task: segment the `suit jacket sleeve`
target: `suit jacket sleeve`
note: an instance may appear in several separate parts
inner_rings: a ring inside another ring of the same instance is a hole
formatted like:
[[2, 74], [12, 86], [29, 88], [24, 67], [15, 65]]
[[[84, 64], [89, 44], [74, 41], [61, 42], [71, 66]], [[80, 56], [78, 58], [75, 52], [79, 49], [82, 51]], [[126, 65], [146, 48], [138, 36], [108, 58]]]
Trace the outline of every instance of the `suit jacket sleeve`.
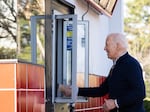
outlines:
[[106, 78], [104, 82], [98, 87], [93, 87], [83, 88], [79, 88], [78, 95], [79, 96], [92, 97], [100, 97], [106, 95], [108, 92], [108, 78]]

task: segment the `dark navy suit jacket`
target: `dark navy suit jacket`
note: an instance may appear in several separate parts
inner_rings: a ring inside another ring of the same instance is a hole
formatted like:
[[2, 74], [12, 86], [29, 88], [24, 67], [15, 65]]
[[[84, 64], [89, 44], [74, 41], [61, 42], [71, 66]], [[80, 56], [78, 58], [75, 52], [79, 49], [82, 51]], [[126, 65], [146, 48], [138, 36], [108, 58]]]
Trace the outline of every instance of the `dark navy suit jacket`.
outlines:
[[[145, 112], [144, 108], [143, 107], [143, 100], [145, 97], [145, 86], [144, 84], [142, 70], [140, 65], [138, 61], [127, 53], [126, 54], [122, 56], [118, 59], [114, 68], [111, 75], [109, 75], [106, 79], [99, 87], [87, 88], [79, 88], [78, 96], [95, 97], [100, 97], [105, 95], [108, 94], [110, 99], [116, 99], [119, 106], [119, 112]], [[114, 109], [109, 112], [117, 112], [117, 109]]]

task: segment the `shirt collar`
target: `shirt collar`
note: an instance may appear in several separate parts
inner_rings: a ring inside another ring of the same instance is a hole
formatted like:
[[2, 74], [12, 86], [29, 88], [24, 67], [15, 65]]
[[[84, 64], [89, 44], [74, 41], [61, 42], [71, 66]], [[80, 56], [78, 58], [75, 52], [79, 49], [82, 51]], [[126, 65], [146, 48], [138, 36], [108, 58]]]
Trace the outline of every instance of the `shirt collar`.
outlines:
[[113, 65], [115, 65], [118, 59], [127, 53], [127, 51], [123, 53], [119, 56], [119, 57], [114, 60], [113, 61]]

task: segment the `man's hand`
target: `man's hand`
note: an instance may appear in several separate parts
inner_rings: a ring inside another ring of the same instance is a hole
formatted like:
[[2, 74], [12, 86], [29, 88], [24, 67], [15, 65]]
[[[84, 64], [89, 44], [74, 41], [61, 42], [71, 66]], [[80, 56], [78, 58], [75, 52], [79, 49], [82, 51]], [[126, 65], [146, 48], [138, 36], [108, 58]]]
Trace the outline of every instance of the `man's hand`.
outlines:
[[71, 87], [69, 86], [59, 85], [58, 90], [67, 97], [70, 97], [71, 95]]
[[103, 108], [105, 112], [108, 112], [113, 109], [116, 108], [115, 101], [116, 100], [110, 99], [105, 99], [105, 103], [103, 104]]

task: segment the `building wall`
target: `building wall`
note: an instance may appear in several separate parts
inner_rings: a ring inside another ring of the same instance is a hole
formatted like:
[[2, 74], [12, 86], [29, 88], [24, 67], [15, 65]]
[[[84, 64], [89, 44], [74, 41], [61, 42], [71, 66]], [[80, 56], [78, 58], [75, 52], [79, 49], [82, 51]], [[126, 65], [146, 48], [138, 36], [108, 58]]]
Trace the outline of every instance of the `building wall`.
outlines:
[[[0, 105], [0, 111], [3, 112], [45, 112], [45, 82], [44, 67], [39, 65], [25, 62], [21, 62], [17, 60], [0, 60], [0, 72], [1, 70], [0, 79]], [[94, 112], [102, 112], [102, 109], [98, 108], [103, 104], [104, 100], [107, 96], [99, 98], [89, 98], [87, 103], [76, 103], [75, 106], [75, 111], [82, 112]], [[89, 75], [90, 80], [88, 85], [92, 87], [97, 86], [102, 83], [105, 79], [105, 77], [99, 77], [95, 75]], [[84, 110], [86, 109], [87, 111]]]
[[24, 63], [17, 62], [19, 61], [15, 59], [13, 60], [10, 59], [6, 60], [0, 60], [0, 72], [1, 70], [0, 79], [0, 100], [0, 111], [3, 112], [43, 112], [45, 111], [44, 92], [44, 67], [42, 66], [37, 65], [23, 62]]
[[16, 88], [15, 81], [15, 72], [16, 64], [9, 63], [5, 62], [7, 63], [1, 63], [0, 61], [0, 72], [1, 70], [0, 79], [0, 111], [3, 112], [16, 112], [16, 95], [15, 86]]
[[[111, 32], [123, 32], [123, 14], [122, 12], [123, 0], [118, 0], [117, 4], [114, 10], [113, 16], [111, 17], [107, 17], [106, 15], [102, 15], [94, 10], [93, 8], [89, 7], [89, 9], [87, 13], [84, 17], [84, 20], [88, 20], [89, 22], [89, 70], [90, 74], [94, 74], [102, 76], [107, 76], [109, 69], [112, 64], [111, 60], [108, 59], [105, 51], [104, 50], [106, 36]], [[86, 12], [88, 7], [86, 2], [83, 0], [66, 0], [69, 2], [74, 5], [75, 5], [75, 14], [77, 14], [78, 18], [78, 20], [82, 20], [82, 17], [85, 12]]]
[[[104, 102], [104, 98], [105, 100], [108, 96], [106, 95], [102, 97], [95, 97], [97, 98], [89, 97], [87, 102], [81, 102], [81, 103], [79, 102], [75, 104], [75, 112], [103, 112], [103, 109], [101, 107]], [[105, 77], [100, 77], [96, 75], [89, 75], [89, 86], [92, 87], [99, 86], [105, 79]]]

